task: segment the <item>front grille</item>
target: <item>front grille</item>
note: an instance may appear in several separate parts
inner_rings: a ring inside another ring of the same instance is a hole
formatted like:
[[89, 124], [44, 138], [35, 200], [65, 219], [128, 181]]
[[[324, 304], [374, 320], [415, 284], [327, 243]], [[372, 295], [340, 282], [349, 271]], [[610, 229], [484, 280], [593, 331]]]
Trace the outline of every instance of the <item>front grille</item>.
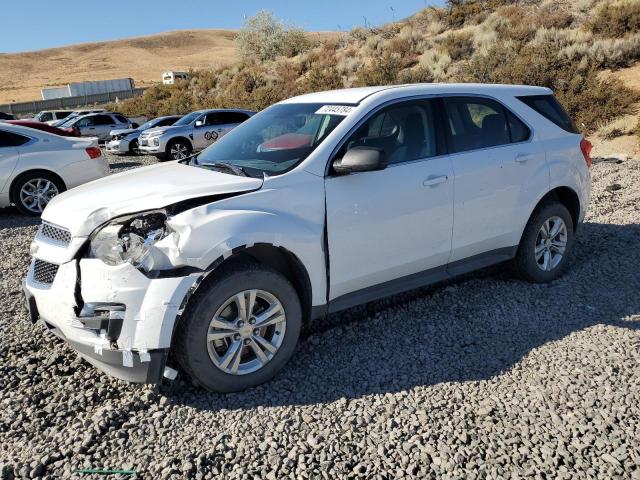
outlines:
[[55, 277], [59, 267], [59, 265], [53, 264], [39, 259], [35, 259], [33, 269], [33, 280], [36, 282], [49, 285], [53, 283]]
[[44, 240], [61, 245], [68, 246], [71, 241], [71, 233], [67, 230], [49, 223], [43, 222], [40, 227], [38, 234], [38, 238], [39, 237]]

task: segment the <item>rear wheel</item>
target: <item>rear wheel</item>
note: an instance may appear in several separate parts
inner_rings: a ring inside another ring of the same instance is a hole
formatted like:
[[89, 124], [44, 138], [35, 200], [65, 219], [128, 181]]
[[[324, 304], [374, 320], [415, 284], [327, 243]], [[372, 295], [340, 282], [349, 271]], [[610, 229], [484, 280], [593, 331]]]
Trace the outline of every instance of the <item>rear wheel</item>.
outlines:
[[52, 198], [61, 193], [66, 189], [64, 184], [56, 177], [51, 174], [44, 172], [31, 172], [21, 176], [14, 181], [11, 191], [11, 199], [21, 213], [34, 216], [39, 216]]
[[191, 146], [186, 141], [182, 140], [177, 140], [170, 142], [167, 146], [166, 153], [166, 157], [170, 160], [180, 160], [185, 158], [190, 155], [191, 151]]
[[543, 205], [535, 211], [525, 229], [514, 263], [516, 271], [523, 279], [537, 283], [542, 283], [551, 281], [562, 275], [566, 269], [574, 240], [573, 222], [570, 213], [564, 205], [555, 202]]
[[202, 287], [191, 301], [184, 318], [177, 330], [175, 348], [178, 361], [188, 374], [209, 390], [219, 392], [229, 392], [240, 391], [266, 382], [281, 370], [294, 352], [302, 324], [300, 301], [295, 290], [288, 280], [275, 271], [260, 265], [247, 264], [226, 269], [220, 272], [215, 281]]

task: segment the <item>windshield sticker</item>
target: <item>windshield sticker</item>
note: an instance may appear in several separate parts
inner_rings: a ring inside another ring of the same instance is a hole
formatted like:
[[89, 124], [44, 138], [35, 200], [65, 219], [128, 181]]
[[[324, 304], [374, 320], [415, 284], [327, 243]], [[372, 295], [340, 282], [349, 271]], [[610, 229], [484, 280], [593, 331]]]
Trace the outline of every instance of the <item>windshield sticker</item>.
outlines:
[[346, 116], [353, 111], [356, 107], [352, 106], [340, 105], [325, 105], [315, 112], [315, 114], [320, 114], [335, 115]]

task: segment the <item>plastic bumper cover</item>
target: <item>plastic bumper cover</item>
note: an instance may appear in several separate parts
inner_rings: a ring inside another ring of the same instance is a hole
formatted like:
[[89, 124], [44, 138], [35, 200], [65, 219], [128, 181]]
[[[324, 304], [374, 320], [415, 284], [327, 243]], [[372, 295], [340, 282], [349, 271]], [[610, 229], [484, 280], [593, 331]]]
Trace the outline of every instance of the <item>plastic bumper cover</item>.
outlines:
[[[46, 286], [33, 281], [33, 262], [23, 286], [31, 321], [42, 319], [47, 327], [64, 340], [85, 359], [101, 370], [115, 377], [130, 381], [155, 383], [161, 379], [168, 350], [171, 345], [174, 324], [185, 299], [198, 278], [197, 274], [182, 277], [148, 278], [129, 263], [113, 267], [95, 259], [81, 259], [60, 265], [51, 285]], [[78, 274], [83, 279], [78, 283]]]

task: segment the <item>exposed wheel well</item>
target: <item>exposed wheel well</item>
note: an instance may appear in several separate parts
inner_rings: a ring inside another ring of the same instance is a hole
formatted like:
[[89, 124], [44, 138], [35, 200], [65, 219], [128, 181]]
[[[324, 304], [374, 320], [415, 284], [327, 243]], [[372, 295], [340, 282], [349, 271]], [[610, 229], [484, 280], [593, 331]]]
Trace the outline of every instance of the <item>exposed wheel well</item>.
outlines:
[[551, 200], [558, 201], [566, 207], [571, 215], [574, 229], [574, 231], [577, 229], [580, 215], [580, 202], [579, 197], [575, 191], [568, 187], [558, 187], [548, 192], [536, 205], [536, 209], [541, 205]]
[[57, 180], [63, 187], [66, 191], [66, 185], [63, 179], [58, 175], [52, 171], [47, 170], [43, 169], [35, 169], [22, 172], [12, 180], [9, 190], [10, 200], [13, 204], [17, 201], [14, 197], [14, 189], [18, 181], [28, 175], [35, 174], [45, 174], [50, 176]]
[[238, 253], [239, 256], [250, 257], [257, 262], [268, 266], [279, 272], [290, 281], [298, 294], [301, 304], [303, 315], [303, 322], [307, 322], [311, 316], [312, 295], [311, 294], [311, 283], [307, 270], [296, 256], [287, 250], [281, 247], [276, 247], [270, 244], [258, 244], [242, 250]]

